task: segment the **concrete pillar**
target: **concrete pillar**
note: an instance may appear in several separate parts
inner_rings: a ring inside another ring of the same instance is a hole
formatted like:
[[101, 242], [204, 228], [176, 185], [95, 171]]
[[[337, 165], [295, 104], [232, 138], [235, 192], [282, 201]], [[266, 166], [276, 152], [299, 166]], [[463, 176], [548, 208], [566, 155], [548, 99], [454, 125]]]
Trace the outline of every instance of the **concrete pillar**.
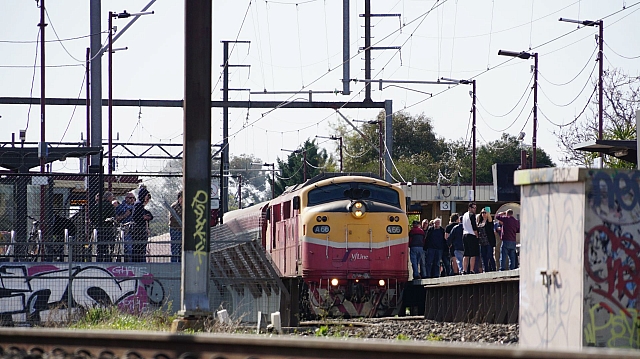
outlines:
[[545, 168], [515, 172], [514, 183], [521, 186], [520, 320], [520, 345], [524, 347], [577, 349], [588, 346], [626, 348], [640, 348], [638, 302], [640, 295], [640, 170], [626, 170], [571, 168]]

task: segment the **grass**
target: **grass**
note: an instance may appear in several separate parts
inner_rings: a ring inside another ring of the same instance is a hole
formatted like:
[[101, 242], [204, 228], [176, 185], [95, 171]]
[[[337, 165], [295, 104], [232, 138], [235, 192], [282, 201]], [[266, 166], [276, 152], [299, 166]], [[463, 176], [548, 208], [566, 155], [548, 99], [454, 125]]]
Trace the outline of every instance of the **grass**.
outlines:
[[172, 322], [176, 315], [171, 315], [167, 312], [160, 310], [135, 315], [121, 312], [117, 307], [94, 307], [86, 310], [79, 320], [74, 323], [70, 324], [69, 328], [76, 329], [102, 329], [125, 330], [169, 331]]
[[442, 341], [443, 339], [444, 338], [440, 336], [435, 334], [432, 332], [430, 332], [425, 338], [425, 340], [432, 341]]

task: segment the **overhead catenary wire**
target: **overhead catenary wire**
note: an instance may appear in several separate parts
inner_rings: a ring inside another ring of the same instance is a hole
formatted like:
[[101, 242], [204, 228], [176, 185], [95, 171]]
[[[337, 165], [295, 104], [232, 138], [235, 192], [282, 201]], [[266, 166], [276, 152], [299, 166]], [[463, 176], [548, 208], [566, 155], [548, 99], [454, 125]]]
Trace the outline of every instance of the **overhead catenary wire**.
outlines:
[[595, 54], [598, 49], [597, 47], [594, 47], [594, 50], [583, 67], [582, 68], [573, 78], [566, 82], [560, 83], [555, 83], [546, 78], [541, 71], [537, 71], [541, 78], [542, 78], [547, 82], [552, 85], [557, 86], [564, 86], [571, 83], [578, 78], [581, 73], [585, 70]]
[[[65, 46], [63, 41], [58, 41], [66, 53], [73, 59], [79, 63], [83, 64], [85, 63], [85, 59], [79, 59], [72, 55]], [[56, 38], [56, 39], [60, 40], [60, 39], [54, 26], [52, 21], [49, 16], [47, 9], [45, 7], [45, 13], [47, 18]]]
[[631, 59], [636, 59], [640, 58], [640, 55], [636, 56], [631, 56], [633, 57], [627, 56], [621, 55], [621, 54], [617, 52], [612, 48], [609, 45], [606, 41], [604, 43], [607, 47], [609, 49], [615, 54], [620, 57], [626, 59], [633, 60]]
[[557, 107], [566, 107], [570, 105], [577, 100], [586, 88], [590, 82], [591, 81], [591, 77], [593, 74], [598, 64], [596, 63], [589, 77], [584, 85], [575, 97], [569, 102], [565, 104], [557, 104], [544, 92], [543, 87], [538, 84], [538, 88], [540, 91], [550, 103]]
[[582, 109], [579, 114], [575, 116], [574, 120], [571, 121], [566, 124], [558, 124], [552, 121], [540, 110], [539, 106], [538, 109], [543, 116], [547, 121], [553, 125], [561, 128], [564, 127], [571, 125], [577, 121], [582, 115], [588, 107], [591, 102], [592, 99], [597, 90], [597, 86], [594, 86], [594, 90], [592, 92], [585, 105]]
[[[72, 113], [69, 120], [64, 132], [60, 140], [60, 143], [62, 143], [66, 135], [72, 121], [76, 110], [78, 106], [77, 103], [73, 108]], [[80, 99], [82, 92], [83, 89], [87, 79], [85, 74], [83, 78], [82, 84], [81, 84], [77, 99]]]
[[529, 82], [526, 86], [524, 91], [519, 99], [513, 107], [513, 108], [504, 114], [498, 115], [493, 114], [487, 110], [486, 109], [482, 104], [479, 99], [477, 95], [476, 96], [476, 101], [485, 112], [491, 116], [494, 117], [498, 118], [505, 117], [515, 110], [522, 100], [527, 93], [527, 92], [531, 93], [531, 87], [530, 87], [533, 80], [533, 75], [532, 75]]

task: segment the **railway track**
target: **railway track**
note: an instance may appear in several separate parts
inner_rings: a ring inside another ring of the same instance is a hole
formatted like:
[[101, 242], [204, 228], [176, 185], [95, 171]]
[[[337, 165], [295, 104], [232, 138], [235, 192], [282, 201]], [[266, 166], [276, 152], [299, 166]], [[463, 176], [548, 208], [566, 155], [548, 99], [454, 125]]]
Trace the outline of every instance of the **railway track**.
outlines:
[[150, 332], [58, 330], [20, 328], [0, 328], [0, 346], [2, 358], [36, 358], [40, 357], [59, 358], [135, 358], [228, 359], [253, 358], [257, 359], [274, 358], [371, 358], [392, 359], [433, 358], [555, 358], [559, 359], [596, 358], [613, 359], [638, 358], [638, 351], [589, 348], [579, 351], [542, 350], [526, 349], [515, 346], [494, 346], [459, 343], [356, 340], [348, 340], [275, 336], [216, 335], [206, 334], [198, 335]]

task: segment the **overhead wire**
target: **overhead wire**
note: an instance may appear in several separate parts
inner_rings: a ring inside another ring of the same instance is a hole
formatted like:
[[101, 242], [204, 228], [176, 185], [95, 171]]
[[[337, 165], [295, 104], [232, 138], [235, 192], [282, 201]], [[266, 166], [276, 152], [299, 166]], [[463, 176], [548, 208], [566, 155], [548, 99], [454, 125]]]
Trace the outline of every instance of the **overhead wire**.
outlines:
[[608, 43], [605, 41], [604, 43], [607, 47], [609, 49], [615, 54], [620, 57], [626, 59], [633, 60], [631, 59], [636, 59], [640, 58], [640, 55], [631, 57], [622, 55], [614, 50], [614, 49], [610, 47]]
[[552, 85], [557, 86], [564, 86], [572, 82], [577, 79], [580, 74], [585, 70], [596, 52], [597, 52], [598, 48], [599, 47], [594, 47], [594, 50], [583, 67], [582, 68], [572, 79], [566, 82], [562, 83], [555, 83], [546, 78], [538, 69], [538, 74], [546, 81]]
[[[35, 75], [37, 66], [38, 50], [38, 42], [36, 42], [36, 49], [34, 59], [33, 71], [30, 89], [29, 97], [32, 97], [34, 85]], [[28, 130], [30, 119], [30, 114], [32, 106], [31, 101], [29, 104], [25, 132]], [[40, 39], [40, 34], [41, 32], [40, 27], [38, 29], [37, 38]]]
[[[597, 86], [595, 86], [587, 102], [583, 108], [577, 116], [575, 116], [574, 120], [571, 121], [566, 124], [558, 124], [552, 121], [541, 111], [540, 111], [544, 118], [548, 121], [553, 125], [561, 128], [564, 127], [571, 125], [577, 121], [588, 107], [597, 89]], [[538, 107], [538, 110], [540, 110], [540, 107]]]
[[596, 63], [593, 68], [591, 73], [585, 84], [573, 100], [565, 104], [557, 104], [544, 92], [543, 87], [538, 84], [538, 88], [548, 101], [555, 106], [560, 107], [566, 107], [570, 105], [578, 99], [585, 89], [591, 80], [591, 76], [592, 76], [598, 64]]
[[[74, 107], [70, 118], [63, 134], [59, 143], [60, 145], [63, 141], [66, 135], [71, 123], [77, 109], [78, 105], [76, 104]], [[77, 99], [80, 99], [87, 77], [86, 75], [83, 77], [83, 81], [80, 88]]]
[[[78, 59], [71, 54], [66, 47], [62, 41], [58, 41], [64, 50], [71, 58], [80, 63], [84, 64], [86, 60], [82, 59], [83, 60]], [[47, 18], [56, 38], [56, 39], [60, 40], [60, 39], [54, 26], [52, 21], [49, 16], [47, 9], [45, 7], [45, 13]]]
[[497, 115], [493, 114], [487, 110], [486, 109], [482, 104], [477, 95], [476, 96], [476, 101], [484, 111], [488, 114], [493, 117], [502, 118], [500, 117], [505, 117], [515, 110], [522, 100], [527, 92], [527, 90], [531, 90], [531, 84], [533, 80], [534, 76], [532, 75], [529, 82], [526, 86], [524, 91], [519, 99], [513, 107], [513, 108], [504, 114], [500, 115]]

